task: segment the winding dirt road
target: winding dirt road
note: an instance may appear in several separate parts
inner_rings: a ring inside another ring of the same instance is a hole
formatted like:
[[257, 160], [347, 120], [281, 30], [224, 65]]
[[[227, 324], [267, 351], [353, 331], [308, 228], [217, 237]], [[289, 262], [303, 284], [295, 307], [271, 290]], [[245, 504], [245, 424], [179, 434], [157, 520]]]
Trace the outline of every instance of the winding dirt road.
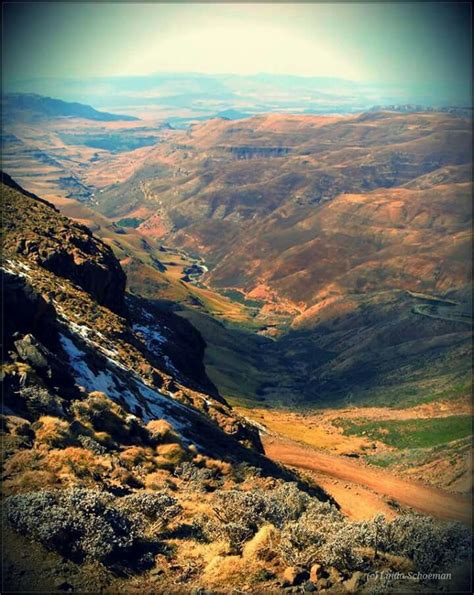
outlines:
[[311, 473], [322, 487], [331, 494], [340, 505], [342, 510], [354, 518], [369, 518], [378, 512], [386, 514], [390, 509], [387, 503], [387, 497], [418, 511], [441, 519], [456, 520], [471, 525], [471, 497], [451, 493], [413, 481], [401, 479], [383, 470], [375, 469], [358, 461], [325, 453], [279, 436], [265, 434], [262, 438], [266, 455], [276, 461]]

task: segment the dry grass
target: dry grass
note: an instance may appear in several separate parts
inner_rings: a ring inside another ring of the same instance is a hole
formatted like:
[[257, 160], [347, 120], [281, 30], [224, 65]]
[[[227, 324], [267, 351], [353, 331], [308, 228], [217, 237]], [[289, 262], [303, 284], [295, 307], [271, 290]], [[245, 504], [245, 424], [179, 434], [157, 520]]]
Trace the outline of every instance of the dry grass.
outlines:
[[251, 559], [267, 561], [273, 560], [277, 555], [277, 549], [280, 538], [280, 533], [273, 525], [269, 524], [261, 527], [252, 539], [246, 543], [243, 549], [243, 557], [246, 559]]
[[151, 471], [155, 468], [153, 452], [151, 448], [147, 448], [139, 446], [132, 446], [125, 449], [120, 453], [119, 458], [121, 463], [126, 469], [131, 470], [140, 465], [144, 469]]
[[160, 491], [168, 488], [173, 490], [176, 489], [176, 482], [172, 480], [169, 472], [163, 469], [161, 469], [147, 474], [144, 479], [144, 484], [147, 489]]
[[89, 450], [83, 448], [71, 447], [61, 449], [54, 449], [49, 451], [45, 458], [45, 467], [50, 471], [56, 474], [63, 484], [77, 483], [77, 480], [88, 480], [93, 484], [111, 470], [112, 466], [109, 456], [101, 455], [96, 455]]
[[35, 445], [42, 447], [62, 447], [66, 446], [72, 442], [72, 438], [70, 430], [70, 425], [67, 421], [51, 416], [42, 416], [34, 426], [35, 432]]
[[157, 456], [155, 457], [155, 461], [158, 468], [163, 469], [173, 469], [180, 464], [191, 459], [193, 456], [180, 445], [182, 444], [174, 443], [164, 444], [160, 445], [156, 448]]
[[170, 423], [163, 419], [157, 419], [149, 422], [146, 427], [148, 430], [152, 438], [160, 443], [175, 443], [179, 442], [179, 438], [175, 431]]
[[8, 495], [23, 492], [35, 491], [57, 487], [60, 483], [60, 481], [56, 474], [50, 471], [42, 470], [27, 470], [11, 479], [5, 480], [3, 483], [3, 494]]

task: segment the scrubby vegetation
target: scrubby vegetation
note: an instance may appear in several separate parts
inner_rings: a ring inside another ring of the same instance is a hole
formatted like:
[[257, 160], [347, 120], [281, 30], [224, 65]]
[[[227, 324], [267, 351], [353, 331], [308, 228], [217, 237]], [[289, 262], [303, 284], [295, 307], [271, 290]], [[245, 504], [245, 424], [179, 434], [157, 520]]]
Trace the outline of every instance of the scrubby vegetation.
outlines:
[[92, 489], [71, 488], [63, 490], [31, 492], [10, 497], [7, 501], [6, 510], [8, 519], [14, 528], [46, 546], [78, 561], [90, 559], [109, 564], [117, 562], [140, 569], [153, 564], [153, 554], [156, 550], [158, 530], [165, 526], [168, 520], [180, 513], [176, 500], [165, 494], [138, 493], [118, 498], [109, 493]]
[[5, 516], [9, 526], [19, 533], [77, 563], [100, 563], [119, 577], [131, 573], [139, 582], [150, 576], [164, 585], [178, 584], [212, 588], [224, 583], [235, 588], [256, 585], [274, 588], [301, 584], [308, 590], [356, 581], [365, 581], [374, 592], [381, 588], [381, 578], [376, 583], [368, 574], [375, 569], [407, 569], [425, 572], [445, 572], [469, 557], [470, 533], [458, 524], [441, 524], [421, 515], [406, 515], [389, 522], [382, 517], [363, 522], [351, 522], [330, 503], [323, 503], [292, 483], [262, 475], [258, 468], [228, 463], [199, 454], [194, 446], [183, 444], [171, 424], [164, 420], [153, 420], [146, 426], [100, 393], [91, 393], [84, 400], [71, 403], [69, 420], [43, 415], [34, 423], [3, 417], [5, 437], [22, 434], [26, 442], [6, 457], [4, 469]]

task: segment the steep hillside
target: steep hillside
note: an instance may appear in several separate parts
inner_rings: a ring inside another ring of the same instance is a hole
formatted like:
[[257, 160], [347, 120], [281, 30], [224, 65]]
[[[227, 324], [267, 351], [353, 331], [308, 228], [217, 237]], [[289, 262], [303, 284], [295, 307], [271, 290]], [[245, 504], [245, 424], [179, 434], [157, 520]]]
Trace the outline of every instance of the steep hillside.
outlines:
[[[153, 416], [154, 399], [180, 412], [183, 408], [175, 404], [177, 400], [221, 420], [223, 426], [251, 439], [252, 433], [232, 413], [205, 375], [201, 361], [204, 345], [198, 333], [187, 323], [169, 313], [164, 315], [150, 303], [133, 296], [125, 297], [125, 275], [110, 248], [95, 238], [87, 228], [71, 222], [56, 211], [52, 205], [5, 185], [2, 189], [3, 207], [5, 295], [6, 350], [15, 348], [18, 331], [26, 335], [26, 343], [36, 344], [35, 328], [46, 342], [44, 347], [70, 366], [69, 375], [87, 390], [94, 390], [101, 386], [119, 399], [122, 405], [144, 417]], [[53, 374], [45, 363], [45, 379]], [[39, 345], [30, 350], [37, 355], [43, 348]], [[125, 384], [134, 390], [122, 391]], [[30, 300], [35, 307], [26, 308]], [[25, 347], [26, 361], [29, 349]], [[91, 367], [85, 364], [91, 358]], [[6, 398], [8, 404], [10, 397], [7, 391]], [[17, 302], [26, 307], [16, 307]]]

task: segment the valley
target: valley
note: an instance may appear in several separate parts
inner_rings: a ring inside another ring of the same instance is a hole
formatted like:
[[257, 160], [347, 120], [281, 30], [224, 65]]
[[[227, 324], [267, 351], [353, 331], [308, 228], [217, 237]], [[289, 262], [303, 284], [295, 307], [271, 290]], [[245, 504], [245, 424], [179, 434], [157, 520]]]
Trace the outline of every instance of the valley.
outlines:
[[[47, 198], [65, 215], [87, 227], [112, 249], [126, 274], [128, 295], [151, 302], [161, 316], [176, 316], [192, 326], [204, 340], [203, 363], [209, 381], [240, 416], [259, 434], [267, 457], [301, 472], [322, 487], [352, 520], [369, 520], [379, 512], [390, 518], [411, 509], [443, 519], [469, 521], [468, 495], [472, 489], [470, 454], [472, 408], [470, 402], [472, 300], [469, 263], [471, 208], [469, 133], [467, 119], [441, 112], [409, 113], [374, 112], [360, 115], [306, 116], [267, 115], [234, 121], [219, 117], [178, 131], [162, 122], [99, 122], [53, 119], [40, 128], [49, 138], [39, 137], [36, 123], [12, 122], [12, 132], [26, 147], [41, 146], [48, 160], [8, 139], [5, 166], [27, 189]], [[65, 176], [75, 180], [75, 188], [63, 185]]]
[[7, 2], [2, 5], [2, 153], [0, 196], [2, 325], [0, 426], [2, 533], [1, 593], [139, 595], [367, 595], [472, 593], [473, 399], [473, 200], [472, 11], [468, 2], [398, 2], [207, 3], [203, 2]]

